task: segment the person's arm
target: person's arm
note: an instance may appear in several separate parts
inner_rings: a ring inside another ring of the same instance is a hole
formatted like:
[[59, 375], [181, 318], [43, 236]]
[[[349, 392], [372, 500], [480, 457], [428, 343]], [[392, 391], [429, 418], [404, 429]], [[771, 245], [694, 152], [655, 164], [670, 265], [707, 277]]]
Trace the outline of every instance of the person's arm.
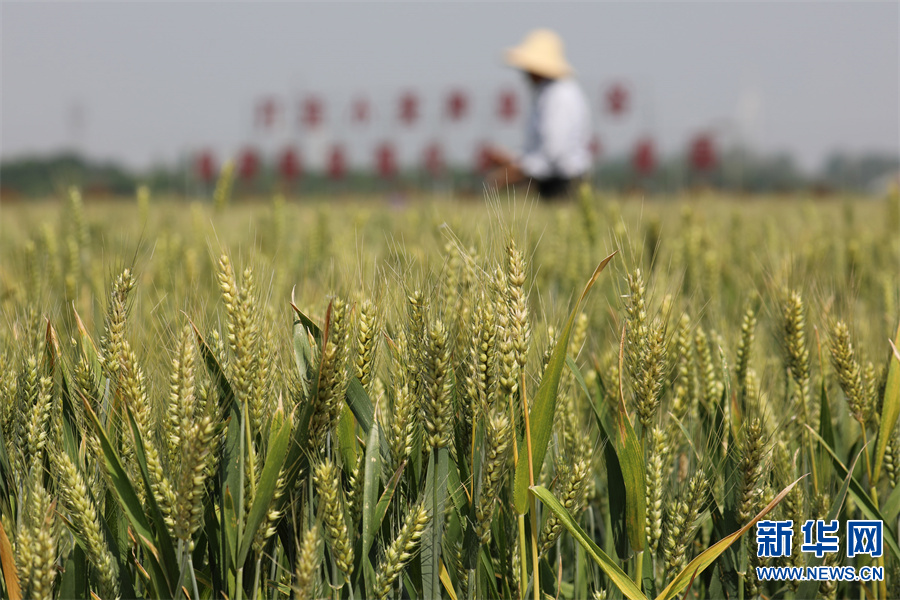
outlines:
[[491, 168], [504, 167], [508, 167], [514, 164], [516, 160], [514, 156], [505, 150], [496, 146], [487, 146], [484, 150], [484, 158], [487, 165]]
[[512, 162], [504, 166], [500, 166], [493, 169], [488, 173], [485, 179], [487, 184], [492, 187], [503, 187], [507, 185], [515, 184], [527, 178], [516, 162]]
[[523, 174], [515, 157], [504, 150], [493, 146], [489, 146], [484, 150], [485, 154], [485, 160], [490, 169], [485, 178], [487, 185], [494, 187], [500, 187], [517, 183], [524, 178]]

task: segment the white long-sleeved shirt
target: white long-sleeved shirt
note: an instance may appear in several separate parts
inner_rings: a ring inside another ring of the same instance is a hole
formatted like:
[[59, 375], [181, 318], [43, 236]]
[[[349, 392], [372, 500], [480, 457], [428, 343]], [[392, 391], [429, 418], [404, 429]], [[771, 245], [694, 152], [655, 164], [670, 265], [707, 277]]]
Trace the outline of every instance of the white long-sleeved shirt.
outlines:
[[587, 172], [592, 162], [589, 149], [590, 123], [590, 109], [586, 96], [576, 81], [570, 78], [543, 81], [538, 87], [534, 96], [527, 129], [524, 151], [519, 160], [519, 165], [525, 174], [536, 179], [544, 179], [555, 176], [569, 178], [581, 176]]

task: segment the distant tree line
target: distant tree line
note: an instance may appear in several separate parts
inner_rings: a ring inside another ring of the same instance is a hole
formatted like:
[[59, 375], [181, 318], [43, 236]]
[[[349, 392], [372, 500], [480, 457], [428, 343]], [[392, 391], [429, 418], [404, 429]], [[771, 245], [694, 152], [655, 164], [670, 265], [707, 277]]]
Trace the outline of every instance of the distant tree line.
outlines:
[[[721, 154], [713, 168], [703, 171], [694, 170], [685, 156], [673, 156], [661, 160], [649, 174], [638, 173], [628, 157], [612, 158], [600, 162], [591, 175], [592, 182], [599, 188], [612, 191], [643, 190], [648, 192], [669, 193], [701, 187], [752, 193], [807, 191], [826, 194], [836, 192], [876, 192], [900, 171], [900, 157], [876, 153], [857, 155], [834, 153], [817, 173], [804, 173], [788, 154], [760, 155], [745, 149], [737, 148]], [[138, 185], [146, 184], [157, 194], [192, 195], [210, 195], [213, 184], [199, 180], [190, 162], [135, 172], [113, 162], [97, 162], [71, 151], [58, 154], [18, 158], [0, 163], [0, 197], [8, 200], [16, 197], [35, 198], [51, 196], [70, 185], [80, 185], [89, 195], [132, 196]], [[281, 191], [291, 194], [312, 194], [339, 191], [355, 193], [447, 189], [462, 193], [480, 194], [482, 189], [480, 175], [469, 170], [450, 170], [442, 177], [437, 178], [420, 170], [401, 171], [394, 179], [385, 180], [368, 171], [350, 171], [342, 181], [332, 181], [324, 174], [308, 173], [296, 181], [288, 182], [281, 179], [273, 165], [263, 165], [251, 181], [238, 181], [235, 191], [240, 195], [257, 195]]]

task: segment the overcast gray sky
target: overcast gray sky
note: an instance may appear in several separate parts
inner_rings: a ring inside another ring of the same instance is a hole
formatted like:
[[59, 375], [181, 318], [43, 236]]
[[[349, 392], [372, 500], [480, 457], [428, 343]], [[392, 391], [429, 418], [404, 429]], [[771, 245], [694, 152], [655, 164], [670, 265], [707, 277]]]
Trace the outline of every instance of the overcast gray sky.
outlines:
[[[292, 104], [308, 89], [325, 94], [332, 108], [355, 92], [368, 93], [385, 112], [398, 91], [410, 87], [424, 94], [427, 122], [411, 133], [386, 122], [368, 134], [367, 144], [386, 135], [411, 148], [425, 138], [446, 137], [458, 153], [476, 138], [490, 137], [514, 145], [519, 131], [498, 128], [488, 116], [494, 92], [505, 83], [525, 88], [516, 73], [502, 65], [502, 49], [516, 44], [532, 27], [553, 27], [564, 37], [568, 56], [597, 111], [594, 124], [608, 155], [626, 151], [640, 134], [654, 135], [663, 154], [681, 150], [696, 131], [713, 127], [724, 144], [738, 137], [761, 151], [789, 151], [807, 168], [817, 168], [832, 150], [898, 152], [900, 128], [900, 10], [897, 3], [484, 3], [123, 3], [42, 4], [2, 2], [2, 28], [2, 158], [53, 150], [76, 144], [93, 157], [119, 159], [138, 167], [175, 160], [179, 155], [208, 144], [222, 157], [251, 142], [267, 151], [295, 141], [310, 155], [336, 136], [354, 144], [349, 127], [334, 126], [312, 138], [293, 125], [295, 116], [276, 134], [264, 136], [252, 128], [252, 109], [260, 97], [271, 94]], [[440, 126], [434, 115], [439, 96], [456, 84], [472, 90], [476, 115], [457, 132]], [[633, 92], [634, 108], [620, 121], [601, 111], [601, 89], [615, 80], [628, 81]]]

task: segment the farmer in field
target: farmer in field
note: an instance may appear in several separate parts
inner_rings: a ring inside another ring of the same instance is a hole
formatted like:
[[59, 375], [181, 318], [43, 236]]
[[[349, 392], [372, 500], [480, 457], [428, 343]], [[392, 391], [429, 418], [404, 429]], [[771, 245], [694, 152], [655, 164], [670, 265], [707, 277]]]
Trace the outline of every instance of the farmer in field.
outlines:
[[586, 174], [591, 164], [589, 146], [590, 126], [590, 109], [585, 95], [578, 83], [572, 77], [574, 71], [565, 58], [562, 39], [552, 30], [541, 29], [530, 32], [521, 44], [507, 50], [505, 54], [506, 63], [521, 70], [527, 77], [532, 91], [532, 104], [526, 127], [525, 145], [521, 155], [515, 156], [499, 148], [489, 148], [486, 157], [492, 167], [487, 179], [489, 184], [500, 186], [529, 180], [535, 184], [541, 197], [548, 199], [567, 196], [576, 181]]

